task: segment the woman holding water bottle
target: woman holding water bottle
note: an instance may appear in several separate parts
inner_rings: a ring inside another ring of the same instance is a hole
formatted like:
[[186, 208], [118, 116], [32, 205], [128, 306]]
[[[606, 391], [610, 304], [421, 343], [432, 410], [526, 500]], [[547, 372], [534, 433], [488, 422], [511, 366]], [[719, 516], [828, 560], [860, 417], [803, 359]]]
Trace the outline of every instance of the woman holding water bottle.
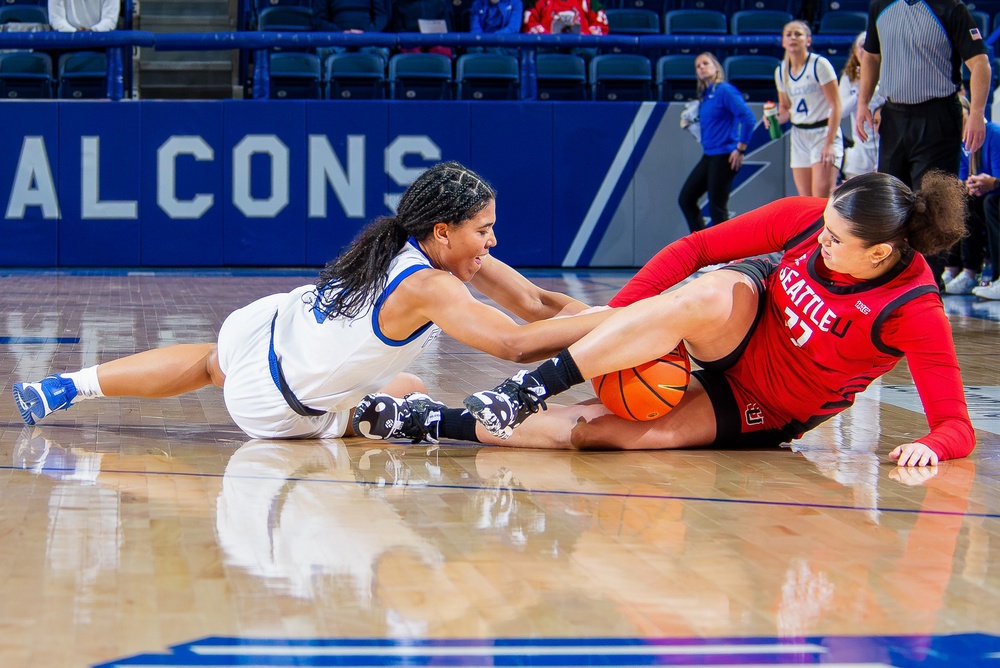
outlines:
[[755, 125], [755, 117], [740, 92], [725, 80], [722, 66], [712, 53], [705, 52], [697, 56], [695, 63], [699, 104], [700, 141], [705, 152], [689, 175], [680, 192], [678, 201], [691, 233], [705, 228], [698, 200], [707, 192], [710, 215], [713, 224], [718, 224], [729, 219], [728, 205], [731, 187], [735, 174], [740, 168]]
[[843, 157], [843, 143], [840, 129], [841, 106], [836, 72], [828, 60], [809, 51], [811, 31], [803, 21], [792, 21], [784, 26], [782, 40], [785, 56], [781, 64], [774, 72], [779, 102], [776, 117], [764, 116], [764, 125], [769, 129], [776, 119], [779, 124], [791, 120], [791, 167], [798, 194], [802, 196], [829, 197], [836, 183], [840, 163]]

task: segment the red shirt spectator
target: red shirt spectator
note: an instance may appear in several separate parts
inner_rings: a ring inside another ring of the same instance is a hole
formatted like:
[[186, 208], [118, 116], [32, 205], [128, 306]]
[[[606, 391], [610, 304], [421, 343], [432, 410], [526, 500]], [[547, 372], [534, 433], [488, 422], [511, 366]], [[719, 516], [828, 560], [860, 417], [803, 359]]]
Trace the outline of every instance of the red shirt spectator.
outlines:
[[[608, 34], [608, 21], [603, 9], [593, 9], [589, 0], [540, 0], [529, 10], [525, 11], [523, 32], [534, 34], [549, 34], [553, 32], [553, 23], [567, 27], [579, 25], [579, 32], [583, 34], [604, 35]], [[560, 30], [555, 32], [578, 32], [573, 28]], [[562, 20], [557, 22], [557, 16]]]

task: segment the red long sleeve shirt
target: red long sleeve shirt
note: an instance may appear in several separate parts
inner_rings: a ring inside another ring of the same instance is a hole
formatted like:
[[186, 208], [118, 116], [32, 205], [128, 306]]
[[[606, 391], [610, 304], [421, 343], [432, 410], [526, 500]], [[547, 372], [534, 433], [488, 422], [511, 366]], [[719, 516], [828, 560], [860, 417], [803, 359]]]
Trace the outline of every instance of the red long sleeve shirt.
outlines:
[[661, 293], [704, 266], [783, 250], [780, 266], [767, 280], [764, 313], [738, 366], [726, 372], [732, 386], [766, 403], [776, 422], [808, 424], [848, 407], [869, 382], [890, 370], [900, 358], [905, 357], [930, 425], [930, 433], [916, 440], [930, 447], [942, 460], [967, 456], [975, 446], [975, 434], [969, 417], [949, 323], [926, 261], [916, 252], [903, 260], [886, 276], [867, 283], [829, 270], [823, 263], [817, 239], [826, 198], [789, 197], [676, 241], [659, 252], [611, 299], [610, 306], [623, 306]]

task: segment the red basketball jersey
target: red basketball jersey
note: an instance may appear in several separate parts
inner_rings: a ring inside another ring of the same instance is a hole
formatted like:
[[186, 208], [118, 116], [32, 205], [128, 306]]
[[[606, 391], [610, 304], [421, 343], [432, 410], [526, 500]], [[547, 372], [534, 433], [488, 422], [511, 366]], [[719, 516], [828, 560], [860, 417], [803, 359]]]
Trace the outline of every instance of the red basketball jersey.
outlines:
[[766, 398], [767, 405], [760, 405], [761, 413], [752, 412], [748, 419], [761, 420], [765, 427], [779, 427], [792, 423], [802, 424], [802, 432], [852, 404], [855, 396], [875, 379], [889, 371], [904, 355], [881, 341], [881, 325], [898, 308], [917, 297], [937, 291], [930, 267], [921, 255], [910, 252], [886, 274], [875, 280], [855, 283], [834, 282], [821, 276], [816, 264], [821, 256], [818, 240], [823, 224], [821, 218], [795, 239], [791, 240], [778, 266], [767, 281], [768, 298], [765, 311], [743, 357], [727, 372], [735, 388], [740, 388], [753, 397]]

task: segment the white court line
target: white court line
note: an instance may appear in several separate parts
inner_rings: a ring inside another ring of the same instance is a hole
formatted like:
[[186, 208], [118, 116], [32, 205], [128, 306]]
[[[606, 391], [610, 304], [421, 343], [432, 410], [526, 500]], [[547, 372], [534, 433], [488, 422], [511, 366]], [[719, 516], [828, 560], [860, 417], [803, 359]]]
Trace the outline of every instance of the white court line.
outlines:
[[705, 655], [827, 653], [826, 648], [816, 644], [690, 645], [624, 645], [524, 646], [404, 646], [400, 645], [388, 646], [306, 646], [252, 645], [242, 644], [232, 645], [193, 645], [189, 648], [192, 653], [203, 655], [327, 656], [561, 656], [603, 654], [615, 656], [624, 655], [684, 655], [701, 656]]

